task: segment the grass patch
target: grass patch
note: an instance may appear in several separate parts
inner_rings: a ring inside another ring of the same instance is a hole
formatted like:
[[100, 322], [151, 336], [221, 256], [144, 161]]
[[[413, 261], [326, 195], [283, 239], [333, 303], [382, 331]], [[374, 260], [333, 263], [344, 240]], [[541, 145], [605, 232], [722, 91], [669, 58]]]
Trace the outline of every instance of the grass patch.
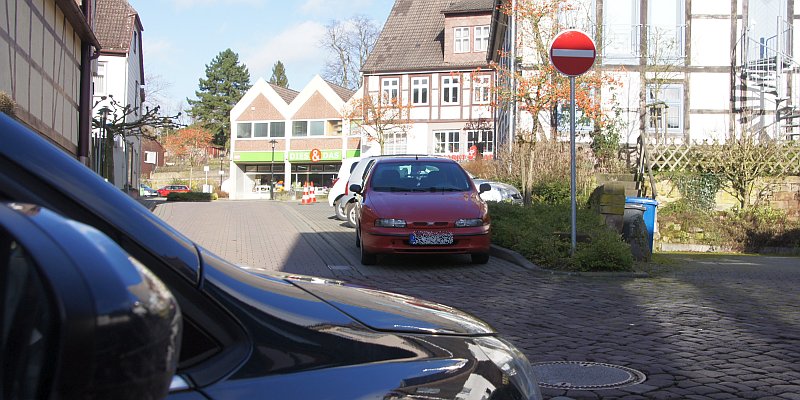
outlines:
[[575, 257], [570, 257], [571, 237], [563, 233], [571, 231], [570, 205], [538, 203], [524, 207], [503, 203], [490, 202], [489, 207], [492, 220], [492, 243], [516, 251], [532, 262], [545, 268], [574, 271], [632, 271], [634, 263], [629, 245], [622, 240], [619, 234], [606, 226], [595, 212], [587, 209], [579, 209], [577, 217], [577, 232], [582, 239], [577, 245]]

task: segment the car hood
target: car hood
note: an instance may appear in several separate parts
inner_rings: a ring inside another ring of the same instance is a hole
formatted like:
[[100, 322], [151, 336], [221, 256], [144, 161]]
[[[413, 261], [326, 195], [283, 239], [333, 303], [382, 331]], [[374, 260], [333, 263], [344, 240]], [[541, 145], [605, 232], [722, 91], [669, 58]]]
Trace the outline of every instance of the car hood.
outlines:
[[405, 219], [409, 222], [413, 221], [452, 220], [463, 218], [482, 218], [486, 213], [486, 205], [474, 191], [466, 192], [374, 192], [369, 193], [369, 204], [380, 217]]
[[409, 296], [352, 285], [339, 281], [296, 275], [282, 275], [284, 279], [336, 308], [362, 324], [378, 331], [393, 332], [475, 336], [494, 334], [494, 329], [484, 321], [455, 308]]

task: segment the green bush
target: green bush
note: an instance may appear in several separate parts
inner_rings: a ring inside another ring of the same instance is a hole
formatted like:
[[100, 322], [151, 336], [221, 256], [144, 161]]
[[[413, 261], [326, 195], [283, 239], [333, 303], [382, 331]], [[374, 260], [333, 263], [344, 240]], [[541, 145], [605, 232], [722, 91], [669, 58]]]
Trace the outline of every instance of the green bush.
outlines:
[[208, 202], [219, 199], [216, 193], [211, 193], [193, 192], [181, 193], [173, 192], [169, 193], [166, 199], [168, 201], [197, 202]]
[[575, 257], [570, 257], [571, 243], [571, 235], [570, 208], [568, 204], [535, 203], [531, 206], [521, 207], [505, 203], [489, 203], [490, 214], [492, 218], [492, 243], [516, 251], [532, 262], [545, 268], [590, 271], [630, 271], [634, 265], [629, 246], [623, 242], [619, 234], [607, 227], [596, 213], [587, 209], [578, 209], [577, 233], [581, 239]]
[[559, 181], [541, 182], [534, 185], [531, 191], [532, 202], [540, 202], [550, 204], [569, 204], [570, 196], [570, 182], [567, 180], [557, 180]]

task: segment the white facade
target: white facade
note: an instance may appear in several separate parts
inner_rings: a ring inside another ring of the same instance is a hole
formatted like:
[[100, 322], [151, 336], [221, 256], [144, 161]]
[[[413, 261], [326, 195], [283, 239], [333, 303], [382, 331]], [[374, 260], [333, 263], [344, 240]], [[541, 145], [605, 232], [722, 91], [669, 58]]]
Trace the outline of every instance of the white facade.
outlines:
[[[396, 80], [398, 84], [399, 103], [409, 107], [410, 122], [404, 137], [389, 138], [385, 143], [384, 154], [430, 154], [441, 155], [461, 160], [469, 158], [469, 148], [477, 144], [487, 148], [482, 152], [486, 156], [494, 155], [494, 144], [492, 132], [478, 133], [476, 129], [471, 130], [467, 128], [468, 124], [476, 125], [483, 120], [489, 129], [493, 128], [489, 94], [494, 74], [491, 70], [472, 71], [442, 71], [373, 75], [365, 76], [364, 91], [374, 99], [386, 98], [384, 82]], [[380, 149], [375, 141], [364, 141], [364, 154], [380, 154]]]
[[[598, 55], [593, 71], [614, 76], [619, 83], [613, 103], [610, 88], [602, 90], [603, 107], [608, 115], [620, 110], [623, 129], [622, 141], [633, 144], [644, 133], [650, 141], [696, 142], [717, 139], [722, 140], [746, 129], [781, 140], [797, 136], [796, 122], [777, 116], [794, 114], [800, 104], [800, 65], [793, 56], [800, 51], [800, 36], [791, 26], [795, 20], [793, 0], [709, 0], [699, 1], [677, 0], [576, 0], [577, 10], [560, 17], [564, 28], [580, 28], [596, 39]], [[523, 20], [519, 24], [523, 74], [538, 67], [533, 49], [524, 46], [531, 41]], [[531, 115], [519, 115], [519, 128], [531, 127]], [[544, 131], [549, 132], [549, 115], [539, 115], [539, 121], [544, 123]], [[567, 139], [569, 133], [559, 130], [560, 137]]]
[[[112, 110], [116, 109], [111, 105], [111, 96], [119, 104], [116, 108], [118, 114], [122, 116], [122, 108], [129, 105], [133, 112], [125, 118], [126, 122], [134, 122], [142, 117], [142, 100], [144, 79], [141, 53], [141, 30], [134, 28], [128, 54], [102, 54], [98, 59], [96, 72], [94, 78], [94, 86], [93, 115], [98, 118], [100, 108], [107, 107]], [[141, 158], [141, 141], [139, 129], [125, 133], [124, 137], [115, 137], [114, 154], [114, 185], [118, 188], [138, 188], [140, 182]], [[95, 129], [96, 138], [101, 134], [99, 130]]]

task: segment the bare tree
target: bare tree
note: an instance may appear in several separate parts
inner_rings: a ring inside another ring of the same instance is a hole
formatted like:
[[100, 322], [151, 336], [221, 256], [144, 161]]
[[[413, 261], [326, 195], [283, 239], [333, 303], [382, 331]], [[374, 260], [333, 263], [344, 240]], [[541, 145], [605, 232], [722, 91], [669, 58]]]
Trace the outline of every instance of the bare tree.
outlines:
[[[109, 95], [101, 97], [94, 105], [92, 109], [96, 109], [99, 105], [103, 105], [92, 118], [92, 127], [99, 130], [103, 143], [103, 154], [101, 158], [99, 174], [110, 181], [114, 181], [114, 160], [113, 153], [115, 137], [128, 137], [135, 136], [156, 139], [156, 137], [152, 132], [163, 128], [168, 129], [174, 129], [180, 127], [178, 120], [180, 113], [170, 116], [161, 115], [159, 105], [152, 108], [145, 106], [143, 110], [139, 107], [122, 104]], [[133, 115], [136, 119], [130, 119]]]
[[412, 107], [403, 104], [398, 98], [389, 98], [385, 96], [382, 98], [367, 95], [350, 103], [351, 108], [345, 110], [344, 115], [364, 132], [366, 140], [376, 142], [380, 149], [380, 154], [384, 154], [384, 149], [387, 141], [393, 136], [399, 134], [405, 134], [411, 129], [410, 111]]
[[358, 88], [361, 84], [360, 70], [373, 48], [380, 32], [378, 25], [373, 21], [364, 16], [356, 15], [345, 21], [333, 20], [326, 25], [326, 34], [321, 45], [329, 53], [323, 73], [325, 79], [344, 87], [354, 90]]

